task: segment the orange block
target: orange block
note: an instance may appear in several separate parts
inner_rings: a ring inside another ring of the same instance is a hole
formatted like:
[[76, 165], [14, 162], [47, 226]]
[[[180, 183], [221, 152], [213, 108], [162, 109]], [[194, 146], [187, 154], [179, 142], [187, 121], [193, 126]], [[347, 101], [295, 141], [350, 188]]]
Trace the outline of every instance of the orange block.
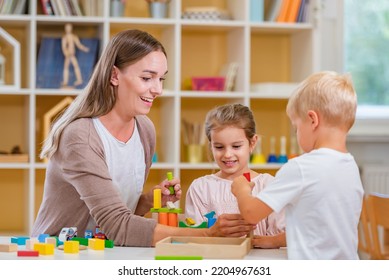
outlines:
[[168, 213], [168, 225], [170, 226], [177, 227], [178, 225], [178, 217], [177, 213]]
[[158, 213], [158, 222], [159, 224], [168, 225], [168, 213], [163, 212], [159, 212], [161, 213]]

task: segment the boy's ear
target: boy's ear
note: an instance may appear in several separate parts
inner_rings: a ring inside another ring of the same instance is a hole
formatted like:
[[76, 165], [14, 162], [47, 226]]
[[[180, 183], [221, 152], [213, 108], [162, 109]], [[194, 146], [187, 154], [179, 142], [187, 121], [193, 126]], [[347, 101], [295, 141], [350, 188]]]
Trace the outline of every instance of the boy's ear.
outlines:
[[118, 86], [119, 82], [118, 75], [119, 74], [118, 71], [119, 71], [117, 67], [115, 65], [112, 70], [110, 82], [112, 86]]
[[312, 111], [314, 110], [309, 110], [307, 116], [308, 114], [308, 118], [311, 123], [311, 126], [313, 129], [314, 130], [318, 127], [319, 123], [319, 117], [317, 113], [318, 112]]

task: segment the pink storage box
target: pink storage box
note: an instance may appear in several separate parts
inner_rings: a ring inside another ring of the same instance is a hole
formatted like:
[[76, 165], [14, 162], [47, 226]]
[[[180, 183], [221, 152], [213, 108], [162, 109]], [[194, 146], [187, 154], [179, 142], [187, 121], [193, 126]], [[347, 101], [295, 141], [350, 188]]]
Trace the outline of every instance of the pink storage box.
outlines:
[[225, 77], [192, 77], [192, 90], [203, 91], [224, 91], [225, 81]]

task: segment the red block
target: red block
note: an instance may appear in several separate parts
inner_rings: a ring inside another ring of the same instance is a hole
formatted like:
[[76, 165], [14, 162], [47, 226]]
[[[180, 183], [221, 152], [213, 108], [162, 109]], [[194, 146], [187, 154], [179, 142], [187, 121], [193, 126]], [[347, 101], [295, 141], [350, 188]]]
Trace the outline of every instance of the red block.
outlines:
[[242, 174], [246, 177], [247, 181], [251, 182], [249, 181], [251, 181], [250, 174], [250, 172], [246, 172], [248, 173], [244, 173]]
[[39, 251], [30, 251], [27, 250], [23, 251], [17, 251], [17, 256], [24, 257], [34, 257], [39, 256]]

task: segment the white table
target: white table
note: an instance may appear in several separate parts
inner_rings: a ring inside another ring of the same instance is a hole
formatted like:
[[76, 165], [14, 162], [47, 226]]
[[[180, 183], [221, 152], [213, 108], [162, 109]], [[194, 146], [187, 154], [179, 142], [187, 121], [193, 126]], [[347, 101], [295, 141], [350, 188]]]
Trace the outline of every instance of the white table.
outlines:
[[[91, 249], [82, 250], [77, 254], [72, 254], [64, 253], [63, 250], [55, 249], [54, 254], [49, 256], [41, 255], [38, 257], [18, 257], [16, 252], [0, 252], [0, 259], [14, 260], [17, 259], [36, 259], [53, 260], [51, 259], [60, 260], [104, 260], [102, 259], [111, 260], [153, 260], [155, 256], [155, 248], [131, 247], [115, 247], [113, 248], [107, 248], [102, 251], [91, 250]], [[287, 259], [287, 255], [286, 248], [282, 248], [280, 249], [253, 249], [246, 255], [244, 259], [251, 260], [282, 260]], [[0, 237], [0, 244], [9, 244], [11, 241], [11, 237], [4, 237]], [[19, 247], [23, 251], [25, 246], [19, 246]]]

